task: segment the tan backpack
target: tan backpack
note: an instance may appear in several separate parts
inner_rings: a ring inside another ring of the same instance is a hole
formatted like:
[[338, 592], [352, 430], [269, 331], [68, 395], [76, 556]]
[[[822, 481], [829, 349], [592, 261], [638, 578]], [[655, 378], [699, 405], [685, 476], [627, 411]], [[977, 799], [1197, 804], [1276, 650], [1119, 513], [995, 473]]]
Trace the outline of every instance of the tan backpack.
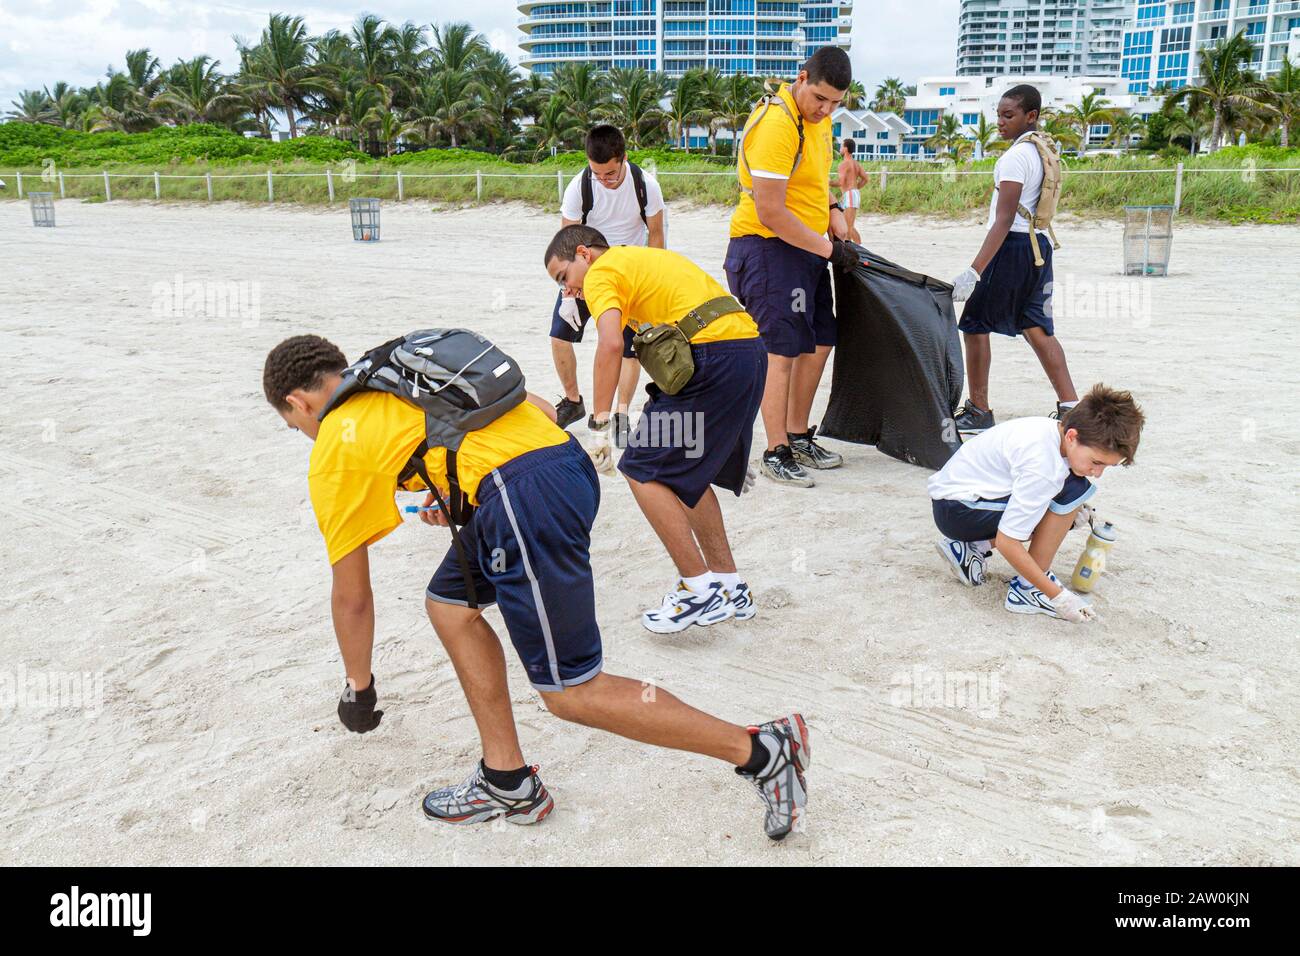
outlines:
[[1051, 239], [1053, 249], [1060, 249], [1060, 244], [1055, 235], [1052, 223], [1056, 214], [1061, 193], [1064, 169], [1054, 140], [1046, 133], [1040, 130], [1032, 130], [1019, 138], [1014, 145], [1026, 140], [1033, 144], [1042, 163], [1043, 176], [1040, 194], [1035, 211], [1031, 214], [1023, 204], [1019, 204], [1017, 211], [1030, 225], [1029, 234], [1036, 267], [1044, 265], [1037, 237], [1038, 230], [1046, 231]]

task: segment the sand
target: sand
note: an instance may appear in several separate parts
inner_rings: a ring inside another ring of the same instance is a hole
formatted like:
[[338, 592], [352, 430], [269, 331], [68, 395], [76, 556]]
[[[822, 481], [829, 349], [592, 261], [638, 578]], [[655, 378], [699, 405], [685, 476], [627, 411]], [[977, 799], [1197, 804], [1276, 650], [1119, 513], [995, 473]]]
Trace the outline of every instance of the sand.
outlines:
[[[514, 205], [443, 211], [419, 204], [385, 206], [382, 243], [352, 243], [345, 209], [59, 202], [56, 230], [32, 229], [25, 203], [0, 203], [0, 340], [9, 359], [0, 447], [0, 626], [5, 654], [0, 669], [0, 862], [28, 864], [523, 864], [1300, 864], [1297, 607], [1296, 275], [1300, 235], [1294, 228], [1178, 225], [1170, 278], [1123, 281], [1117, 223], [1065, 223], [1057, 260], [1058, 328], [1077, 381], [1131, 387], [1150, 418], [1136, 467], [1109, 471], [1094, 502], [1120, 536], [1094, 599], [1105, 620], [1086, 629], [1002, 610], [1008, 565], [994, 558], [992, 586], [964, 590], [940, 566], [923, 472], [862, 446], [838, 445], [847, 463], [806, 492], [760, 483], [753, 496], [723, 502], [739, 562], [760, 599], [757, 619], [661, 638], [641, 630], [636, 615], [671, 584], [672, 568], [620, 479], [607, 479], [592, 552], [608, 671], [659, 684], [724, 718], [749, 723], [801, 708], [816, 735], [807, 830], [776, 846], [763, 837], [759, 801], [725, 765], [632, 743], [550, 717], [507, 653], [524, 749], [555, 795], [558, 810], [541, 826], [455, 828], [424, 821], [418, 804], [427, 789], [462, 779], [479, 754], [473, 726], [453, 672], [422, 611], [422, 589], [446, 546], [446, 532], [410, 522], [372, 550], [382, 728], [364, 737], [346, 734], [333, 714], [343, 675], [328, 613], [329, 571], [306, 495], [307, 440], [288, 432], [260, 396], [262, 358], [285, 335], [317, 331], [352, 354], [415, 326], [469, 325], [491, 336], [523, 363], [535, 391], [557, 394], [546, 333], [554, 290], [538, 259], [557, 219]], [[980, 225], [879, 218], [860, 222], [866, 245], [904, 265], [947, 278], [969, 263], [983, 233]], [[1000, 418], [1047, 413], [1053, 395], [1023, 342], [995, 341], [993, 402]], [[669, 242], [720, 276], [728, 215], [720, 209], [672, 209]], [[1084, 542], [1074, 532], [1057, 566], [1068, 573]], [[205, 294], [233, 282], [234, 299], [195, 300], [192, 282]], [[591, 343], [578, 347], [582, 382], [589, 381]], [[86, 677], [42, 697], [59, 673]]]

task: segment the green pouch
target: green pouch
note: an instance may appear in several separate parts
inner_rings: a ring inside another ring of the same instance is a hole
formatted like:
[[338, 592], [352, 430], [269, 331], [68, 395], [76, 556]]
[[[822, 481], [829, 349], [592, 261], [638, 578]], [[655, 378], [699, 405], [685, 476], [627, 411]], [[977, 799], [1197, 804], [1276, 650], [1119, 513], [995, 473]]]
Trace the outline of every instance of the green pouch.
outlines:
[[640, 363], [659, 389], [665, 394], [676, 395], [689, 381], [696, 370], [690, 344], [695, 335], [715, 319], [727, 314], [744, 310], [732, 296], [722, 296], [709, 301], [693, 310], [679, 322], [671, 325], [657, 325], [643, 324], [633, 337], [632, 347]]

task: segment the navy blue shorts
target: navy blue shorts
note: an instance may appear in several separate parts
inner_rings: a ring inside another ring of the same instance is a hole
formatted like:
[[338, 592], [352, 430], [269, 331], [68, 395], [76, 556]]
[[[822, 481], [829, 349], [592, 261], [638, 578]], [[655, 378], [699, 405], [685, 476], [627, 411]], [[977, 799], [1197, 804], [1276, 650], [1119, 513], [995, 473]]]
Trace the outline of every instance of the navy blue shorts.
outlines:
[[1028, 233], [1009, 233], [987, 267], [965, 305], [958, 327], [963, 332], [975, 334], [997, 333], [1010, 336], [1022, 334], [1029, 327], [1039, 327], [1050, 336], [1054, 334], [1051, 297], [1053, 284], [1052, 244], [1045, 234], [1039, 234], [1039, 247], [1045, 263], [1040, 267], [1035, 265], [1033, 251]]
[[647, 387], [648, 398], [617, 467], [628, 477], [639, 482], [659, 482], [670, 488], [687, 507], [694, 508], [711, 483], [740, 495], [744, 484], [752, 442], [753, 427], [761, 402], [766, 377], [767, 353], [760, 338], [714, 342], [691, 346], [696, 368], [691, 380], [675, 395], [666, 395], [651, 382]]
[[[563, 296], [562, 291], [557, 297], [556, 303], [553, 309], [552, 324], [549, 337], [573, 343], [582, 342], [586, 325], [591, 317], [590, 312], [583, 299], [577, 299], [578, 310], [580, 319], [580, 326], [576, 331], [560, 316], [559, 309]], [[636, 358], [632, 346], [632, 341], [634, 333], [630, 326], [623, 329], [624, 339], [623, 358]]]
[[[1008, 496], [997, 499], [982, 499], [972, 502], [953, 500], [932, 500], [933, 513], [937, 527], [947, 537], [962, 542], [991, 541], [996, 537], [1000, 520], [1009, 500]], [[1095, 494], [1096, 487], [1089, 479], [1070, 473], [1049, 507], [1050, 511], [1059, 514], [1070, 514]]]
[[826, 259], [793, 246], [776, 237], [742, 236], [729, 240], [724, 266], [730, 291], [756, 321], [767, 353], [788, 357], [814, 352], [817, 346], [835, 346], [837, 339], [830, 273]]
[[[533, 686], [540, 691], [559, 691], [594, 678], [602, 669], [602, 645], [595, 612], [593, 579], [589, 558], [590, 530], [599, 506], [599, 480], [589, 457], [574, 437], [566, 443], [529, 452], [504, 464], [483, 478], [478, 489], [479, 506], [461, 532], [480, 608], [498, 603], [510, 638]], [[433, 601], [467, 606], [468, 594], [455, 544], [451, 545], [429, 584], [426, 596]]]

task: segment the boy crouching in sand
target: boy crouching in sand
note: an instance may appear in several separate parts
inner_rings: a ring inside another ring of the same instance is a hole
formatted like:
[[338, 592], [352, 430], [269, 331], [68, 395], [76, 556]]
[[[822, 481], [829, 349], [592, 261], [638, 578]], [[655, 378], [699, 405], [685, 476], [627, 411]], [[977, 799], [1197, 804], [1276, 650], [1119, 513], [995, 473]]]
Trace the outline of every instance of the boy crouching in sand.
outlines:
[[985, 561], [995, 547], [1018, 574], [1010, 582], [1004, 608], [1016, 614], [1044, 614], [1076, 623], [1097, 619], [1096, 612], [1078, 595], [1065, 588], [1049, 568], [1080, 509], [1096, 490], [1089, 478], [1099, 477], [1108, 466], [1133, 463], [1145, 417], [1129, 392], [1097, 385], [1059, 421], [1043, 417], [1022, 418], [1002, 423], [967, 441], [928, 483], [936, 524], [945, 537], [936, 545], [960, 581], [970, 587], [984, 583]]

